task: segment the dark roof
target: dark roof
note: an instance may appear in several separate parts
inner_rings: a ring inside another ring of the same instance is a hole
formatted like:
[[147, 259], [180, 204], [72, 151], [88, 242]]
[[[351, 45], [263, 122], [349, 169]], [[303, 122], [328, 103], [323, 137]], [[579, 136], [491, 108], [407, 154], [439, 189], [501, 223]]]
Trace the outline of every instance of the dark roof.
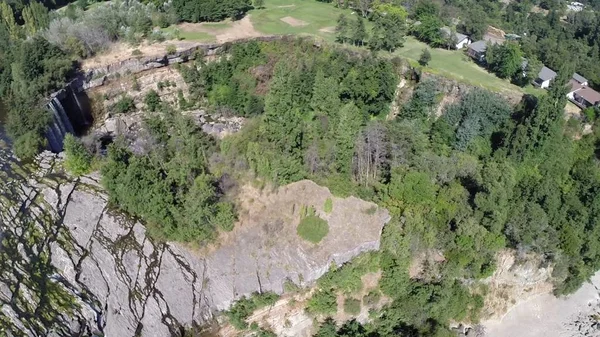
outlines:
[[469, 45], [469, 49], [471, 49], [477, 52], [483, 53], [486, 51], [487, 47], [486, 41], [480, 40], [481, 41], [477, 41]]
[[578, 74], [579, 73], [574, 73], [572, 77], [572, 79], [580, 83], [585, 83], [589, 81], [584, 77]]
[[557, 75], [557, 73], [551, 69], [545, 66], [543, 66], [538, 75], [538, 78], [544, 81], [551, 80], [553, 80]]
[[599, 93], [591, 88], [587, 87], [583, 87], [583, 88], [577, 91], [576, 94], [584, 99], [588, 102], [594, 105], [600, 102], [600, 93]]

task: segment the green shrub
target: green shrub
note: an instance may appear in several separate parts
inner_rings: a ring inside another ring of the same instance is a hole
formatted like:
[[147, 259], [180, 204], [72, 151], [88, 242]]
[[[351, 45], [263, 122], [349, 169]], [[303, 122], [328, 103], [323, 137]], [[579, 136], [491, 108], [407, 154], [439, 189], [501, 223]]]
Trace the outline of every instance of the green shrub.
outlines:
[[361, 308], [361, 304], [360, 300], [352, 298], [346, 298], [344, 302], [344, 312], [348, 314], [354, 315], [358, 315], [360, 312]]
[[364, 213], [368, 215], [373, 215], [377, 212], [378, 208], [377, 206], [372, 206], [368, 208], [369, 209], [364, 210]]
[[238, 330], [242, 330], [248, 327], [246, 320], [254, 311], [260, 308], [274, 304], [279, 299], [279, 295], [272, 292], [266, 292], [264, 293], [254, 293], [249, 297], [243, 297], [236, 302], [234, 304], [225, 314], [229, 319], [230, 323]]
[[132, 80], [132, 90], [136, 91], [140, 91], [141, 87], [136, 77], [135, 76]]
[[295, 293], [297, 292], [302, 288], [296, 284], [291, 280], [290, 279], [286, 279], [284, 282], [283, 287], [285, 293]]
[[583, 114], [584, 114], [588, 122], [589, 122], [593, 123], [595, 120], [597, 116], [597, 112], [596, 108], [592, 107], [590, 107], [583, 110]]
[[236, 214], [232, 203], [226, 202], [220, 202], [215, 205], [216, 209], [216, 213], [214, 214], [213, 221], [217, 227], [225, 231], [229, 231], [233, 230], [236, 219]]
[[364, 253], [338, 268], [333, 264], [328, 272], [321, 277], [318, 281], [319, 286], [324, 289], [340, 290], [348, 294], [359, 291], [363, 286], [361, 278], [365, 273], [378, 271], [379, 265], [379, 254], [375, 253]]
[[308, 302], [307, 310], [314, 314], [323, 314], [328, 315], [335, 314], [337, 310], [337, 302], [335, 293], [331, 290], [320, 290], [315, 292]]
[[64, 149], [66, 156], [64, 164], [66, 169], [74, 175], [79, 176], [89, 172], [90, 168], [91, 168], [92, 156], [87, 150], [81, 142], [71, 134], [67, 134], [64, 140]]
[[25, 160], [34, 158], [46, 144], [46, 140], [42, 136], [35, 132], [31, 131], [19, 137], [14, 141], [13, 147], [15, 154], [21, 159]]
[[177, 51], [177, 49], [175, 45], [171, 44], [167, 46], [166, 45], [166, 50], [167, 54], [171, 55], [176, 53]]
[[331, 198], [327, 198], [324, 204], [324, 212], [328, 214], [332, 212], [333, 208], [333, 202]]
[[147, 110], [152, 112], [157, 111], [157, 110], [161, 103], [161, 100], [159, 94], [154, 90], [150, 90], [145, 96], [144, 101], [145, 106], [146, 104]]
[[315, 215], [310, 215], [303, 218], [297, 228], [297, 232], [300, 237], [315, 244], [320, 242], [328, 233], [329, 229], [327, 221], [326, 221]]
[[113, 107], [113, 111], [116, 113], [124, 114], [133, 111], [135, 108], [134, 99], [127, 95], [123, 95], [121, 99], [115, 103]]
[[373, 290], [363, 297], [363, 301], [364, 305], [368, 306], [372, 306], [377, 304], [380, 300], [381, 296], [380, 292], [377, 290]]
[[132, 56], [136, 57], [140, 57], [144, 54], [138, 49], [136, 49], [132, 51]]

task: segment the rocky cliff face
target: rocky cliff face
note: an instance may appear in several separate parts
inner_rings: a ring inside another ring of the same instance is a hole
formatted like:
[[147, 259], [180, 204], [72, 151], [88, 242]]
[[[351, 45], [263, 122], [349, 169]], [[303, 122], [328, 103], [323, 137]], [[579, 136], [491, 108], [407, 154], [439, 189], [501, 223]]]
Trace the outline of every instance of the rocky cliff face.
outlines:
[[[140, 336], [165, 336], [180, 335], [182, 327], [193, 323], [208, 324], [219, 310], [225, 309], [237, 298], [255, 291], [281, 291], [285, 280], [307, 285], [323, 274], [332, 262], [341, 264], [361, 252], [378, 248], [381, 229], [389, 217], [388, 212], [356, 198], [334, 199], [334, 210], [327, 215], [322, 209], [324, 201], [331, 196], [328, 190], [310, 182], [299, 182], [270, 193], [245, 188], [241, 198], [240, 222], [234, 231], [223, 236], [219, 244], [197, 252], [176, 244], [155, 242], [146, 236], [144, 225], [111, 209], [95, 175], [74, 179], [62, 173], [60, 156], [45, 152], [34, 164], [20, 165], [7, 150], [0, 150], [1, 179], [0, 188], [0, 225], [2, 239], [0, 253], [0, 330], [10, 336], [69, 335]], [[295, 230], [301, 206], [312, 205], [330, 223], [330, 234], [318, 245], [309, 244], [297, 237]]]

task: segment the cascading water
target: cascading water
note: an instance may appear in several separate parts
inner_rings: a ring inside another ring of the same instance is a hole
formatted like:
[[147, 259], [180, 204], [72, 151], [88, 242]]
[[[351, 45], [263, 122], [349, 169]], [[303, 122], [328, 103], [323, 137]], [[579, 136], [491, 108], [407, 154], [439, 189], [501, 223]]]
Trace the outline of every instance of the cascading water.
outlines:
[[67, 133], [74, 134], [74, 130], [70, 120], [63, 107], [61, 102], [57, 97], [53, 97], [47, 106], [52, 112], [53, 119], [48, 128], [46, 134], [49, 144], [50, 149], [54, 152], [60, 152], [63, 148], [63, 140]]
[[86, 115], [85, 110], [82, 105], [78, 97], [77, 93], [73, 90], [71, 90], [71, 94], [74, 101], [77, 107], [77, 109], [79, 113], [79, 118], [81, 119], [80, 123], [83, 125], [89, 125], [90, 123]]

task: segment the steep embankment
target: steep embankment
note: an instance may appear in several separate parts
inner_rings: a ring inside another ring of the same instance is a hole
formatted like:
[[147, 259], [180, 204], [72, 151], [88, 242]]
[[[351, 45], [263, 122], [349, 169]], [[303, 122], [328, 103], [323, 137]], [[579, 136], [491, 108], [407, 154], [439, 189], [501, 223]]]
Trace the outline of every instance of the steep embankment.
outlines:
[[[282, 292], [283, 284], [288, 279], [301, 284], [310, 283], [323, 274], [332, 262], [343, 263], [362, 251], [378, 249], [381, 229], [390, 216], [383, 208], [373, 212], [374, 205], [355, 198], [333, 199], [333, 209], [330, 214], [323, 211], [324, 200], [332, 197], [328, 190], [308, 181], [299, 182], [269, 193], [246, 187], [241, 195], [241, 221], [233, 232], [222, 238], [219, 244], [198, 253], [173, 243], [159, 243], [147, 238], [143, 224], [110, 209], [96, 175], [73, 180], [62, 172], [60, 158], [47, 152], [41, 155], [34, 165], [22, 166], [6, 151], [1, 151], [2, 172], [0, 215], [3, 240], [0, 261], [3, 272], [0, 282], [0, 323], [7, 331], [32, 336], [53, 334], [62, 335], [102, 333], [107, 336], [170, 336], [179, 332], [179, 327], [193, 323], [207, 324], [218, 310], [225, 309], [235, 299], [255, 291], [269, 291]], [[301, 206], [313, 206], [321, 217], [329, 221], [329, 233], [318, 246], [301, 240], [295, 232]]]

